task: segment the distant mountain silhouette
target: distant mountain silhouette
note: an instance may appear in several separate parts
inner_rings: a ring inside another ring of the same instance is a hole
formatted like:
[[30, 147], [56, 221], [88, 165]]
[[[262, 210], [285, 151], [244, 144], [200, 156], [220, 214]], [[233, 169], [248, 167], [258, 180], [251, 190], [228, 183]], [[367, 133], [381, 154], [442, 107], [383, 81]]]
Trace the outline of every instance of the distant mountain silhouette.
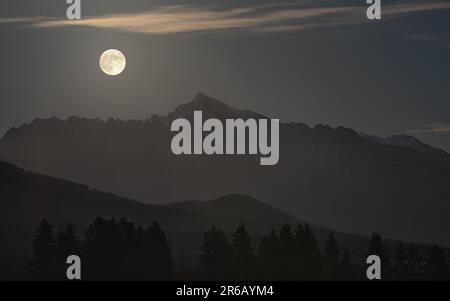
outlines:
[[170, 122], [175, 118], [184, 117], [190, 119], [194, 110], [202, 110], [205, 118], [265, 118], [261, 115], [247, 110], [236, 109], [200, 93], [192, 102], [180, 106], [166, 117], [156, 115], [145, 121], [110, 119], [106, 121], [74, 117], [64, 120], [53, 118], [47, 120], [37, 119], [31, 123], [9, 130], [0, 141], [0, 158], [34, 171], [86, 184], [93, 187], [149, 203], [165, 204], [182, 200], [212, 199], [232, 192], [252, 196], [272, 206], [292, 214], [297, 218], [347, 232], [370, 233], [376, 230], [388, 237], [450, 245], [450, 184], [450, 168], [445, 162], [446, 153], [436, 149], [417, 147], [417, 143], [397, 143], [364, 137], [349, 128], [333, 128], [323, 125], [311, 127], [301, 123], [284, 123], [280, 125], [280, 163], [274, 166], [259, 166], [259, 156], [174, 156], [170, 149]]
[[259, 222], [277, 225], [282, 221], [285, 223], [294, 224], [298, 222], [294, 217], [267, 205], [251, 197], [242, 195], [229, 195], [209, 201], [189, 201], [173, 203], [164, 207], [180, 209], [184, 211], [195, 212], [209, 217], [215, 220], [230, 220], [231, 216], [235, 221]]
[[394, 135], [387, 137], [380, 137], [372, 135], [367, 135], [362, 133], [361, 136], [370, 140], [374, 142], [386, 145], [399, 146], [405, 147], [412, 148], [418, 151], [423, 152], [441, 161], [445, 164], [450, 167], [450, 154], [443, 150], [424, 143], [418, 139], [414, 137], [407, 135], [403, 134], [399, 135]]
[[204, 119], [208, 118], [212, 118], [225, 119], [230, 118], [234, 119], [239, 118], [245, 119], [252, 118], [258, 119], [267, 117], [256, 113], [249, 110], [243, 110], [232, 107], [225, 103], [208, 96], [202, 93], [198, 93], [194, 98], [192, 102], [178, 106], [174, 112], [168, 114], [167, 118], [171, 123], [174, 119], [181, 118], [189, 118], [189, 119], [193, 116], [193, 112], [199, 110], [203, 112]]
[[[11, 279], [23, 273], [31, 256], [31, 244], [40, 221], [45, 218], [58, 230], [64, 229], [70, 222], [79, 234], [98, 216], [119, 219], [124, 216], [131, 221], [143, 225], [158, 222], [167, 234], [173, 252], [175, 265], [194, 265], [204, 232], [214, 225], [230, 233], [239, 225], [244, 222], [249, 232], [255, 239], [259, 239], [274, 227], [278, 227], [286, 223], [296, 225], [299, 221], [292, 216], [270, 207], [250, 197], [241, 195], [229, 195], [210, 201], [189, 201], [160, 206], [141, 203], [112, 194], [89, 189], [87, 186], [55, 178], [32, 173], [5, 162], [0, 162], [0, 246], [0, 279]], [[339, 233], [335, 234], [344, 247], [350, 249], [355, 256], [362, 256], [369, 237]], [[330, 230], [325, 228], [313, 226], [319, 240], [325, 240]]]

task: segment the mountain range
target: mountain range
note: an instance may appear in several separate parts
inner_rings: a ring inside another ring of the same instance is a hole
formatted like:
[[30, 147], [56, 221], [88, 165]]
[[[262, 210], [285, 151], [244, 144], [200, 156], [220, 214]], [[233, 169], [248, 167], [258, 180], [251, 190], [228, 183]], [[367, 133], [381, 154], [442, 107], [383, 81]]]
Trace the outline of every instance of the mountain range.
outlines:
[[[171, 138], [170, 123], [177, 118], [192, 119], [194, 110], [202, 110], [204, 118], [268, 118], [252, 111], [238, 109], [200, 93], [190, 102], [179, 106], [166, 116], [155, 115], [144, 121], [133, 120], [125, 121], [111, 118], [106, 120], [73, 117], [63, 120], [57, 118], [39, 119], [8, 131], [0, 141], [0, 159], [32, 171], [84, 184], [96, 189], [110, 192], [146, 203], [163, 205], [184, 200], [210, 200], [231, 193], [249, 195], [273, 207], [292, 214], [293, 218], [329, 227], [342, 232], [365, 234], [377, 231], [391, 238], [439, 244], [450, 246], [450, 154], [425, 144], [412, 137], [381, 138], [358, 133], [352, 129], [322, 125], [310, 127], [302, 123], [280, 123], [280, 162], [274, 166], [260, 166], [258, 156], [174, 156], [170, 149]], [[202, 213], [197, 203], [190, 203], [188, 216]], [[174, 210], [187, 205], [172, 205], [157, 209]], [[254, 216], [250, 210], [248, 217]]]

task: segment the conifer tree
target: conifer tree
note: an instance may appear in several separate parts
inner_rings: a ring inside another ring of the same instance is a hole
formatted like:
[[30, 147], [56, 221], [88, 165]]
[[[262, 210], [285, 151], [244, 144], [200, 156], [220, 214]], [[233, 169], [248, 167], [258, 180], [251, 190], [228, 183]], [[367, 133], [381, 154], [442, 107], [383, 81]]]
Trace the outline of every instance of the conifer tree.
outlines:
[[301, 272], [297, 270], [297, 266], [295, 264], [297, 256], [298, 257], [295, 238], [290, 225], [286, 224], [281, 227], [278, 235], [279, 239], [279, 243], [278, 247], [277, 258], [278, 264], [280, 268], [280, 272], [277, 278], [281, 280], [294, 280], [298, 278], [300, 273]]
[[[384, 246], [382, 236], [376, 233], [373, 233], [370, 239], [366, 256], [372, 255], [376, 255], [380, 257], [381, 263], [381, 274], [383, 280], [387, 280], [391, 279], [391, 272], [390, 259], [389, 255]], [[364, 259], [363, 275], [367, 274], [366, 273], [366, 264]]]
[[340, 260], [339, 256], [340, 252], [338, 244], [336, 240], [333, 232], [330, 232], [327, 240], [325, 244], [324, 253], [324, 264], [325, 278], [328, 280], [338, 280], [339, 276]]
[[44, 218], [41, 222], [36, 234], [33, 244], [33, 248], [34, 258], [31, 264], [31, 278], [39, 280], [55, 280], [58, 278], [56, 264], [56, 252], [55, 239], [54, 235], [53, 228]]
[[357, 276], [357, 271], [355, 274], [355, 269], [353, 265], [352, 264], [350, 251], [346, 250], [342, 251], [342, 252], [340, 256], [339, 265], [339, 280], [349, 281], [350, 280], [356, 280]]
[[305, 275], [305, 271], [306, 261], [305, 254], [306, 256], [304, 245], [304, 234], [305, 236], [303, 224], [302, 226], [301, 222], [300, 224], [298, 224], [294, 232], [295, 246], [295, 251], [296, 255], [294, 263], [293, 263], [297, 271], [297, 275], [296, 280], [302, 280], [307, 279], [307, 275]]
[[407, 260], [407, 270], [408, 280], [420, 280], [420, 259], [417, 252], [416, 246], [412, 243], [411, 242], [408, 249]]
[[437, 246], [433, 246], [430, 251], [430, 253], [426, 261], [425, 270], [425, 279], [428, 280], [441, 281], [448, 280], [448, 269], [446, 257], [444, 252], [441, 248]]
[[233, 280], [253, 280], [255, 276], [256, 264], [256, 259], [253, 252], [253, 247], [251, 243], [250, 237], [247, 232], [245, 228], [244, 224], [241, 224], [233, 234], [232, 237], [232, 241], [231, 245], [233, 266]]
[[201, 277], [208, 280], [231, 280], [231, 260], [230, 247], [225, 234], [222, 230], [218, 229], [214, 226], [209, 231], [204, 234], [204, 239], [200, 256], [200, 265], [202, 274]]
[[85, 240], [82, 245], [76, 236], [72, 225], [68, 225], [64, 231], [60, 231], [55, 239], [53, 229], [47, 221], [42, 220], [33, 244], [34, 259], [31, 263], [31, 278], [39, 280], [66, 280], [66, 271], [67, 267], [66, 260], [69, 255], [77, 255], [82, 258], [83, 268], [83, 279], [88, 280], [172, 280], [174, 270], [170, 248], [165, 235], [158, 223], [154, 223], [145, 232], [141, 226], [137, 226], [123, 217], [118, 223], [114, 218], [108, 220], [98, 217], [88, 228], [85, 233]]
[[173, 267], [172, 256], [170, 248], [165, 235], [161, 228], [159, 224], [155, 222], [152, 226], [149, 238], [150, 242], [151, 255], [154, 259], [154, 263], [151, 269], [153, 269], [155, 273], [156, 280], [171, 280], [173, 277]]
[[134, 253], [132, 261], [135, 265], [134, 270], [133, 279], [141, 281], [150, 280], [155, 277], [151, 276], [152, 271], [151, 267], [152, 267], [155, 260], [152, 255], [152, 248], [150, 244], [150, 240], [146, 232], [141, 225], [136, 227], [136, 231], [134, 249]]
[[403, 244], [402, 242], [399, 242], [397, 246], [396, 251], [394, 258], [393, 269], [393, 277], [397, 280], [407, 280], [408, 273], [407, 260]]
[[259, 264], [259, 268], [262, 280], [279, 280], [280, 276], [280, 271], [282, 272], [278, 263], [279, 255], [279, 240], [278, 235], [273, 228], [268, 235], [264, 236], [261, 240], [258, 251]]
[[117, 238], [121, 240], [121, 245], [116, 247], [118, 248], [116, 251], [119, 257], [117, 259], [117, 267], [118, 273], [121, 273], [121, 277], [126, 280], [139, 280], [137, 275], [139, 272], [138, 266], [141, 264], [137, 248], [138, 246], [138, 242], [136, 236], [136, 228], [134, 223], [129, 221], [124, 217], [122, 217], [117, 224], [117, 227], [119, 234]]
[[67, 269], [66, 261], [68, 256], [73, 255], [81, 256], [82, 258], [81, 251], [80, 242], [76, 236], [72, 225], [69, 224], [64, 231], [60, 231], [57, 235], [56, 240], [56, 254], [57, 264], [56, 264], [58, 272], [58, 278], [62, 280], [66, 280], [66, 267]]
[[80, 251], [80, 243], [78, 239], [75, 234], [75, 232], [73, 226], [69, 224], [66, 228], [65, 231], [59, 232], [56, 239], [56, 244], [58, 253], [66, 257], [69, 255], [77, 255]]
[[86, 253], [84, 262], [86, 279], [89, 280], [119, 280], [123, 279], [122, 270], [123, 239], [121, 232], [115, 219], [108, 220], [98, 217], [88, 228], [85, 234], [86, 238]]
[[321, 274], [322, 268], [322, 256], [318, 246], [317, 240], [313, 232], [308, 223], [306, 223], [304, 227], [304, 236], [302, 246], [303, 244], [305, 255], [305, 262], [306, 260], [305, 269], [306, 274], [309, 280], [315, 280], [320, 278], [322, 273]]

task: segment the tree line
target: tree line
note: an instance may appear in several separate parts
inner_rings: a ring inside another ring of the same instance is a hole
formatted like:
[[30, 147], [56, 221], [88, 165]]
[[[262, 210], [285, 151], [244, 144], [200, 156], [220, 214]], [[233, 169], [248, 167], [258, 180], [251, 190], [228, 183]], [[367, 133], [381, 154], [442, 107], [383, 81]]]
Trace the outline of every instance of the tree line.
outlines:
[[345, 250], [341, 252], [333, 233], [331, 232], [323, 250], [321, 250], [313, 231], [308, 224], [300, 224], [293, 231], [290, 225], [284, 225], [278, 232], [274, 229], [267, 235], [262, 238], [257, 249], [252, 246], [251, 239], [242, 223], [231, 236], [231, 241], [229, 242], [225, 233], [220, 229], [213, 227], [205, 233], [200, 255], [200, 273], [202, 279], [221, 280], [320, 280], [324, 279], [337, 280], [350, 280], [357, 277], [358, 268], [352, 264], [349, 251]]
[[66, 258], [71, 255], [79, 255], [82, 259], [82, 266], [83, 280], [173, 280], [174, 270], [170, 248], [163, 231], [158, 223], [154, 223], [146, 228], [138, 226], [124, 218], [117, 221], [113, 218], [109, 220], [98, 217], [86, 230], [83, 241], [78, 239], [72, 225], [68, 225], [66, 229], [55, 234], [52, 226], [45, 219], [41, 222], [36, 234], [33, 244], [34, 257], [30, 264], [30, 271], [28, 277], [32, 280], [66, 280]]
[[366, 256], [360, 260], [353, 260], [349, 250], [340, 247], [334, 233], [330, 232], [321, 248], [310, 226], [306, 223], [298, 225], [294, 230], [290, 225], [283, 225], [278, 231], [274, 229], [267, 235], [262, 238], [257, 249], [252, 246], [250, 237], [242, 223], [231, 236], [230, 242], [223, 230], [213, 227], [204, 234], [204, 240], [200, 256], [200, 271], [202, 279], [221, 280], [320, 280], [343, 281], [366, 280], [367, 264], [364, 260], [370, 255], [378, 255], [381, 260], [382, 280], [406, 281], [429, 280], [450, 280], [450, 271], [449, 260], [445, 250], [438, 246], [432, 246], [425, 257], [420, 256], [415, 244], [405, 245], [402, 241], [397, 244], [394, 256], [391, 257], [385, 246], [382, 236], [376, 233], [371, 235], [366, 252]]
[[[191, 278], [203, 280], [366, 280], [366, 260], [353, 260], [349, 250], [341, 248], [333, 232], [330, 232], [325, 242], [321, 246], [310, 226], [306, 222], [293, 228], [287, 224], [278, 229], [272, 229], [255, 247], [243, 223], [228, 237], [224, 231], [214, 226], [204, 233], [203, 241], [198, 253], [197, 268]], [[158, 223], [154, 223], [145, 229], [123, 218], [119, 220], [114, 219], [105, 219], [98, 217], [85, 231], [83, 241], [78, 238], [72, 225], [68, 225], [65, 230], [55, 233], [53, 227], [44, 219], [40, 224], [33, 243], [34, 258], [30, 263], [29, 279], [46, 280], [66, 280], [66, 258], [70, 255], [79, 255], [82, 259], [83, 280], [172, 280], [176, 278], [170, 247], [163, 231]], [[387, 280], [449, 280], [449, 266], [446, 251], [438, 246], [431, 247], [427, 256], [419, 256], [416, 245], [399, 242], [392, 258], [386, 249], [381, 234], [372, 233], [365, 255], [378, 255], [381, 259], [382, 279]]]

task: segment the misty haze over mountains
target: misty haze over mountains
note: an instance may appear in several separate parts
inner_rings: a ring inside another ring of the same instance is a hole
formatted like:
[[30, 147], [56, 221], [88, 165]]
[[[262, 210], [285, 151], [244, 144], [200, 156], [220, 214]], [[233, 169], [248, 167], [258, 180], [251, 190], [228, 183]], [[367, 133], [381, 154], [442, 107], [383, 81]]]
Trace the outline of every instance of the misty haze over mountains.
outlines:
[[149, 203], [162, 204], [193, 199], [211, 199], [232, 193], [246, 194], [272, 206], [291, 213], [297, 218], [341, 231], [366, 234], [377, 230], [388, 237], [450, 245], [450, 156], [445, 152], [422, 143], [409, 135], [384, 139], [360, 134], [350, 129], [340, 127], [335, 129], [322, 125], [311, 128], [301, 123], [280, 124], [280, 162], [274, 166], [260, 166], [258, 156], [174, 156], [169, 148], [171, 139], [170, 122], [177, 118], [192, 118], [194, 110], [202, 110], [204, 118], [266, 118], [254, 112], [236, 109], [200, 93], [191, 103], [182, 105], [166, 116], [154, 116], [145, 121], [124, 121], [113, 119], [106, 121], [73, 117], [64, 121], [54, 118], [46, 120], [37, 119], [30, 124], [11, 129], [0, 141], [0, 159], [33, 171], [89, 185], [94, 188]]
[[[144, 204], [112, 194], [89, 189], [87, 186], [51, 177], [40, 175], [26, 171], [8, 163], [0, 161], [0, 235], [2, 248], [0, 248], [0, 280], [21, 279], [26, 273], [28, 265], [31, 259], [32, 243], [41, 220], [44, 218], [55, 226], [55, 231], [61, 231], [69, 224], [73, 225], [77, 233], [81, 236], [91, 222], [97, 217], [120, 219], [124, 217], [142, 226], [156, 221], [161, 225], [167, 235], [173, 255], [174, 262], [179, 272], [194, 268], [197, 264], [200, 246], [204, 237], [204, 232], [214, 225], [231, 234], [242, 222], [254, 239], [254, 244], [259, 243], [259, 239], [274, 227], [279, 228], [286, 223], [296, 226], [300, 222], [291, 215], [278, 210], [248, 196], [234, 194], [207, 201], [190, 201], [161, 205]], [[355, 262], [359, 263], [368, 242], [369, 237], [340, 233], [336, 233], [336, 237], [344, 247], [352, 251]], [[322, 227], [311, 226], [321, 243], [327, 238], [330, 230]], [[394, 242], [387, 240], [386, 245], [391, 251], [394, 247]]]

